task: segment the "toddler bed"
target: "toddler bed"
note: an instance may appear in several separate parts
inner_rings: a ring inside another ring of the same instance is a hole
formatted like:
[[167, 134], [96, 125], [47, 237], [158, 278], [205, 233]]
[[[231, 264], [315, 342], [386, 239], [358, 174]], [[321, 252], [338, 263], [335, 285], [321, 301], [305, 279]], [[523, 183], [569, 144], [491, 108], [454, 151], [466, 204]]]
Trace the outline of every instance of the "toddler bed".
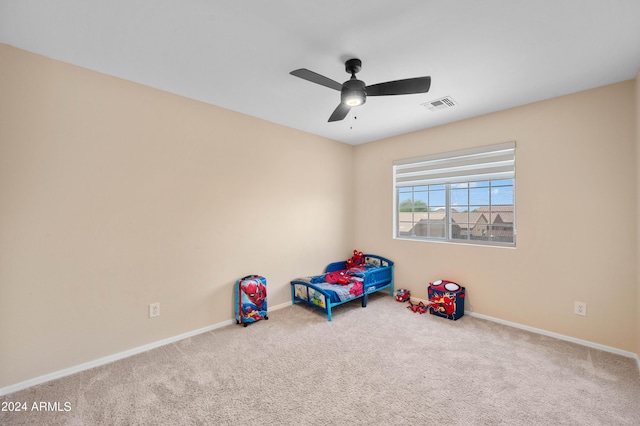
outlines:
[[356, 299], [362, 299], [362, 307], [366, 307], [369, 294], [388, 288], [391, 296], [393, 296], [393, 262], [381, 256], [354, 251], [354, 255], [350, 260], [331, 263], [327, 266], [325, 274], [298, 278], [291, 281], [292, 304], [301, 302], [313, 307], [327, 314], [328, 321], [332, 320], [332, 308]]

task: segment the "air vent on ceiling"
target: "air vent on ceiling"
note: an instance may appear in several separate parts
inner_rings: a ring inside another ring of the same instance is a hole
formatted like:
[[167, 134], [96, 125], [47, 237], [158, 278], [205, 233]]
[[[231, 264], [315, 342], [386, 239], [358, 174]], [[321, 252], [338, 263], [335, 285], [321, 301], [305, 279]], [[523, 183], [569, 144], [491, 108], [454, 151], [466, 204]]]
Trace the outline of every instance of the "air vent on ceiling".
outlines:
[[445, 109], [453, 107], [458, 104], [450, 97], [445, 97], [438, 99], [421, 104], [430, 110], [435, 111]]

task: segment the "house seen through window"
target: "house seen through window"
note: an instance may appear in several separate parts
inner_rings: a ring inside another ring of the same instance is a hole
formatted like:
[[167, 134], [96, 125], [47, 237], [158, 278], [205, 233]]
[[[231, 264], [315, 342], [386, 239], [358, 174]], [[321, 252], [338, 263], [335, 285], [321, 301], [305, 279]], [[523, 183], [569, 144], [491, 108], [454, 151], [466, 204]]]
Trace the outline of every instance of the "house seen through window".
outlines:
[[434, 240], [495, 245], [515, 245], [515, 142], [503, 144], [394, 162], [395, 200], [395, 237], [402, 239]]

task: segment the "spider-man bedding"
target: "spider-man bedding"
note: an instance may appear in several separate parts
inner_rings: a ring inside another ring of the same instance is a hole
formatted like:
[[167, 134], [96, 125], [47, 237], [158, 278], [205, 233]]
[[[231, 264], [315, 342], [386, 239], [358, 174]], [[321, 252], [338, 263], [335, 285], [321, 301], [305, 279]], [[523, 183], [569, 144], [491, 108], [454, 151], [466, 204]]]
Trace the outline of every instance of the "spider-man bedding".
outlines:
[[366, 307], [368, 294], [388, 288], [393, 297], [393, 262], [383, 257], [354, 251], [354, 256], [347, 261], [335, 262], [328, 265], [325, 274], [298, 278], [291, 281], [292, 303], [302, 302], [314, 307], [327, 314], [328, 320], [332, 320], [332, 307], [360, 298], [362, 299], [362, 307]]

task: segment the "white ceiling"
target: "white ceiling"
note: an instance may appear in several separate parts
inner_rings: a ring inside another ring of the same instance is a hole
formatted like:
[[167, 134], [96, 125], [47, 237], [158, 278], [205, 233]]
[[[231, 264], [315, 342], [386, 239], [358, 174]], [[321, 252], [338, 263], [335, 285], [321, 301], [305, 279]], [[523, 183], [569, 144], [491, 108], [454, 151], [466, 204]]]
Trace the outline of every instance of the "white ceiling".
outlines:
[[[640, 0], [349, 0], [302, 1], [298, 0], [0, 0], [0, 42], [39, 54], [346, 143], [359, 144], [633, 78], [640, 67]], [[292, 70], [305, 67], [342, 83], [350, 77], [344, 70], [344, 60], [359, 57], [364, 65], [357, 77], [368, 84], [427, 75], [432, 77], [431, 91], [425, 94], [369, 98], [364, 106], [352, 110], [344, 121], [331, 123], [326, 121], [339, 102], [340, 93], [289, 75]], [[449, 95], [459, 105], [433, 112], [420, 104]]]

